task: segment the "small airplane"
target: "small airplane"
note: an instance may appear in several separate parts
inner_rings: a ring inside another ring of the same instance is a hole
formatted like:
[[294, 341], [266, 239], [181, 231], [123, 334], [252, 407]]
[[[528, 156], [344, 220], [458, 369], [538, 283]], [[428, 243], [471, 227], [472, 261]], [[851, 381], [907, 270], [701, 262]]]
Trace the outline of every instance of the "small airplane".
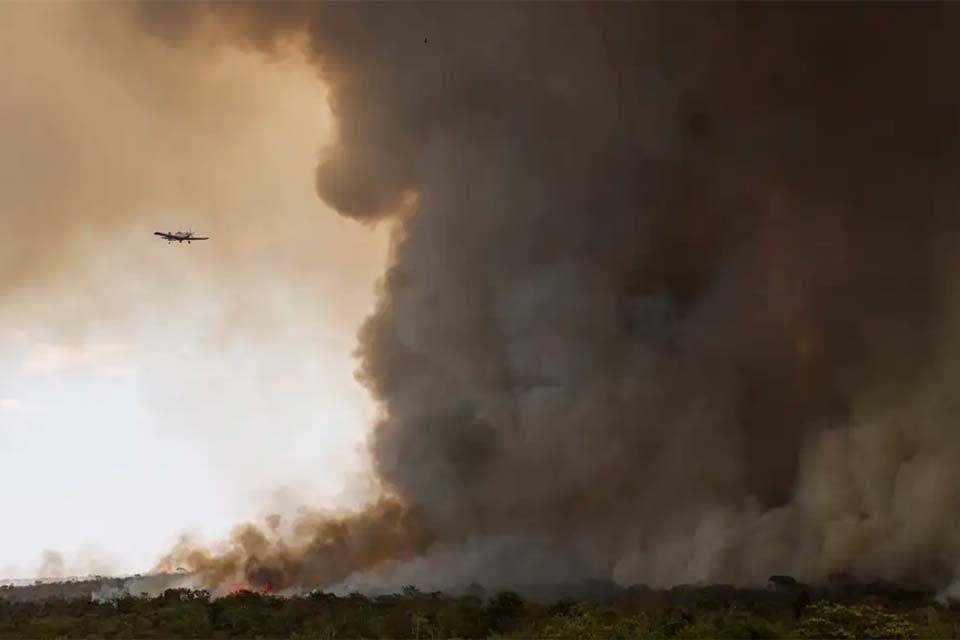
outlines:
[[167, 240], [169, 243], [175, 241], [181, 243], [185, 241], [189, 243], [195, 241], [208, 240], [210, 237], [196, 237], [192, 231], [181, 232], [180, 230], [176, 232], [154, 232], [154, 235], [158, 236]]

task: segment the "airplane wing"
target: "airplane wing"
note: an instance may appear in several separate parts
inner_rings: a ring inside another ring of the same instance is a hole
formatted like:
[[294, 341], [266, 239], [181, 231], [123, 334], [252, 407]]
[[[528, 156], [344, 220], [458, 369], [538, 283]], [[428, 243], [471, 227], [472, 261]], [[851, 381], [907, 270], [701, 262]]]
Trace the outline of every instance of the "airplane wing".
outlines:
[[208, 237], [189, 237], [188, 240], [206, 240], [211, 239]]
[[178, 239], [177, 237], [171, 234], [160, 232], [154, 232], [154, 235], [170, 240], [174, 240]]

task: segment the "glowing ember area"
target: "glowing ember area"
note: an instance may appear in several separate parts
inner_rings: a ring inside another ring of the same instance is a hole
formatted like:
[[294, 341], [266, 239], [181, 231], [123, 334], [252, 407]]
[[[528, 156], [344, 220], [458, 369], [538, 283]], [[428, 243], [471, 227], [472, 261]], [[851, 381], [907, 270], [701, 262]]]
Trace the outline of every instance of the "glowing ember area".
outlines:
[[215, 598], [242, 596], [246, 594], [255, 594], [264, 596], [279, 595], [271, 583], [256, 584], [248, 580], [238, 580], [229, 582], [214, 590], [211, 595]]

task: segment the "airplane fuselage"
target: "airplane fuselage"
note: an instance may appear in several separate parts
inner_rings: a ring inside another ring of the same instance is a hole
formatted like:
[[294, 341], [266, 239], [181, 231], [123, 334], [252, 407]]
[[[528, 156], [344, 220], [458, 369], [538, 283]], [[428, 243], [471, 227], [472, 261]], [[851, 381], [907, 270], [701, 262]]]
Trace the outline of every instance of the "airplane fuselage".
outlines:
[[174, 241], [181, 243], [185, 241], [190, 244], [194, 240], [206, 240], [210, 238], [206, 237], [198, 237], [193, 234], [193, 232], [181, 232], [154, 232], [154, 235], [158, 236], [166, 240], [170, 243]]

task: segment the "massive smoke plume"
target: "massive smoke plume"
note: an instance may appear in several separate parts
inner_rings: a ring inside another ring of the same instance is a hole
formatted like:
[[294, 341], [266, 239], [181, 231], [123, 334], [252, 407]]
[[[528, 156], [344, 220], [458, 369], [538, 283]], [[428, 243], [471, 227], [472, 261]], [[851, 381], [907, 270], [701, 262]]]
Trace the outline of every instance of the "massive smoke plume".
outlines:
[[248, 526], [219, 555], [181, 546], [163, 564], [189, 563], [213, 585], [238, 580], [280, 588], [329, 585], [364, 576], [512, 582], [591, 575], [654, 584], [711, 579], [749, 584], [783, 571], [814, 581], [834, 572], [931, 584], [948, 583], [960, 561], [956, 418], [950, 387], [957, 381], [953, 301], [960, 90], [952, 71], [960, 49], [960, 17], [955, 6], [827, 5], [479, 5], [148, 3], [141, 8], [144, 28], [174, 41], [226, 30], [234, 44], [270, 50], [278, 41], [301, 37], [329, 91], [339, 136], [317, 173], [318, 195], [342, 214], [364, 223], [391, 219], [398, 226], [392, 264], [383, 279], [379, 307], [360, 332], [361, 378], [383, 408], [370, 443], [385, 498], [369, 510], [345, 517], [306, 516], [287, 533]]

